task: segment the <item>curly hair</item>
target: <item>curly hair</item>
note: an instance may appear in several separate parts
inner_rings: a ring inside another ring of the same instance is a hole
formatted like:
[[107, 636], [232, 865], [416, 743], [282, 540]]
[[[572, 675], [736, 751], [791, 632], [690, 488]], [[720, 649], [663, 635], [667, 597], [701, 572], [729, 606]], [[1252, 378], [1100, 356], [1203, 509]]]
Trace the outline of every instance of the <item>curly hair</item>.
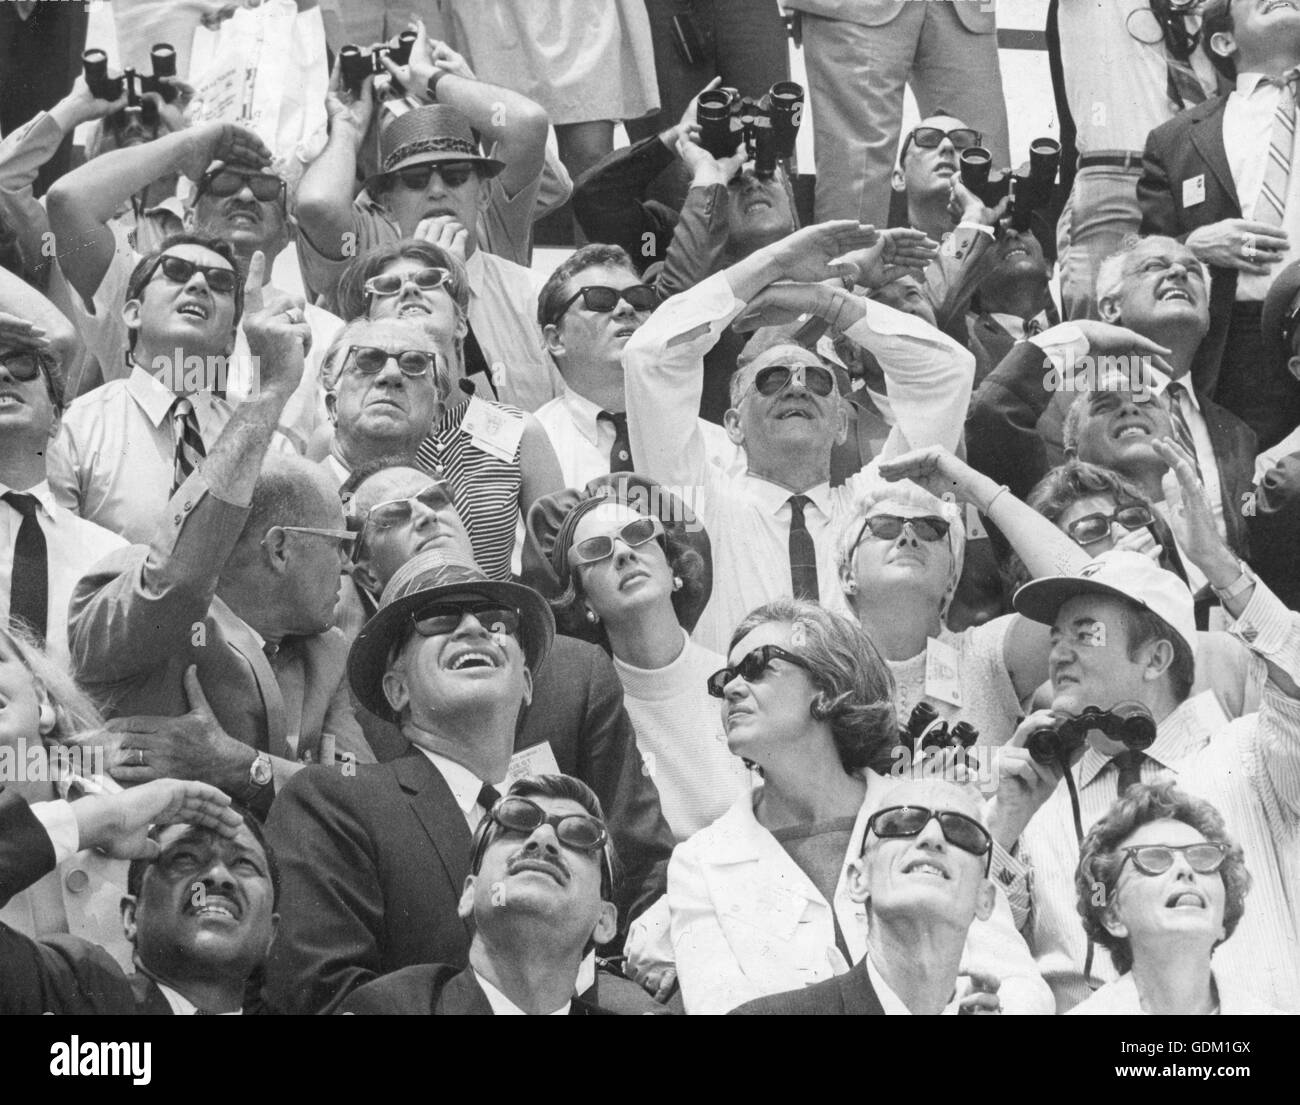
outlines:
[[[1174, 781], [1155, 784], [1137, 784], [1131, 787], [1090, 830], [1080, 846], [1080, 860], [1075, 876], [1078, 909], [1086, 934], [1107, 950], [1117, 971], [1122, 974], [1132, 969], [1133, 959], [1129, 939], [1112, 935], [1104, 926], [1106, 915], [1115, 902], [1117, 882], [1126, 857], [1119, 847], [1140, 827], [1161, 820], [1176, 820], [1193, 827], [1209, 841], [1224, 844], [1229, 851], [1219, 871], [1225, 888], [1224, 941], [1232, 935], [1244, 912], [1245, 898], [1251, 883], [1242, 848], [1227, 834], [1222, 816], [1212, 804], [1178, 789]], [[1098, 903], [1097, 889], [1105, 889], [1104, 902]]]
[[802, 642], [787, 649], [807, 662], [809, 674], [819, 693], [810, 705], [810, 716], [817, 721], [829, 721], [839, 758], [846, 774], [867, 768], [882, 774], [888, 773], [898, 732], [895, 708], [895, 686], [892, 673], [867, 633], [855, 622], [809, 601], [781, 598], [752, 610], [732, 632], [727, 654], [754, 629], [768, 623], [785, 623], [802, 630]]

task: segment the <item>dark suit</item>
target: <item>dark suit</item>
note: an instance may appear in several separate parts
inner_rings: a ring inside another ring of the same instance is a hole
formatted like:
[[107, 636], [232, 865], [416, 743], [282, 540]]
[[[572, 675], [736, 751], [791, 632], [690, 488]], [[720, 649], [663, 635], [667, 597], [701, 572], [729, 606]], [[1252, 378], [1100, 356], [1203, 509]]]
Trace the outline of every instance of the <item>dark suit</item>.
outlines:
[[[1223, 142], [1223, 122], [1228, 96], [1223, 95], [1183, 111], [1150, 132], [1143, 155], [1143, 171], [1137, 187], [1142, 214], [1141, 233], [1171, 236], [1183, 240], [1192, 230], [1227, 219], [1243, 217]], [[1269, 363], [1260, 338], [1257, 305], [1236, 305], [1237, 269], [1211, 267], [1210, 330], [1201, 345], [1192, 372], [1197, 392], [1212, 397], [1247, 422], [1256, 433], [1261, 449], [1273, 445], [1300, 422], [1300, 387], [1282, 364]], [[1203, 177], [1205, 199], [1185, 206], [1184, 185]]]
[[830, 978], [801, 989], [767, 996], [750, 1001], [731, 1011], [731, 1015], [884, 1015], [885, 1011], [871, 983], [864, 958], [847, 973]]
[[[495, 1015], [472, 970], [441, 964], [411, 966], [367, 984], [349, 995], [339, 1011], [343, 1013], [393, 1015]], [[608, 1011], [574, 997], [568, 1015], [615, 1015]]]

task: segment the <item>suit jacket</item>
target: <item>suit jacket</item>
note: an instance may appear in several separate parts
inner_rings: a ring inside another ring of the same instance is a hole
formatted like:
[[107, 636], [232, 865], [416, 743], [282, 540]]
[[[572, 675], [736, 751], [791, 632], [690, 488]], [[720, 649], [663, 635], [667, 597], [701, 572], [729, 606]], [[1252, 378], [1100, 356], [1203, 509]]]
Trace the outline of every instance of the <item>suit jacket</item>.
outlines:
[[871, 982], [864, 957], [849, 971], [805, 988], [772, 995], [751, 1001], [731, 1011], [734, 1015], [886, 1015]]
[[[589, 784], [601, 801], [623, 872], [614, 899], [619, 911], [620, 931], [665, 891], [667, 865], [675, 842], [661, 811], [658, 793], [644, 766], [623, 701], [622, 686], [608, 656], [594, 644], [560, 635], [534, 678], [532, 703], [522, 711], [514, 744], [517, 751], [548, 742], [560, 770]], [[380, 760], [392, 760], [410, 754], [410, 746], [398, 728], [357, 706], [357, 715]], [[431, 958], [422, 962], [451, 962], [455, 960]]]
[[216, 594], [217, 581], [242, 530], [249, 509], [221, 502], [196, 471], [169, 502], [168, 514], [149, 546], [129, 546], [101, 560], [77, 585], [70, 607], [69, 644], [77, 677], [111, 717], [137, 715], [180, 716], [190, 709], [182, 678], [189, 665], [197, 664], [199, 681], [218, 721], [228, 735], [276, 758], [276, 781], [279, 786], [300, 763], [328, 757], [331, 746], [366, 763], [374, 760], [353, 715], [345, 681], [347, 642], [339, 630], [285, 641], [273, 659], [268, 657], [252, 631]]
[[[367, 984], [351, 994], [338, 1012], [344, 1013], [396, 1015], [494, 1015], [494, 1011], [471, 969], [438, 964], [425, 964], [406, 968]], [[614, 1015], [609, 1011], [573, 997], [568, 1015]]]
[[[1228, 97], [1227, 93], [1180, 112], [1150, 132], [1143, 154], [1143, 171], [1136, 188], [1142, 215], [1140, 234], [1169, 236], [1183, 240], [1194, 229], [1242, 214], [1223, 140], [1223, 119]], [[1236, 293], [1237, 269], [1211, 267], [1210, 330], [1201, 345], [1191, 372], [1197, 392], [1214, 395]], [[1205, 199], [1190, 206], [1184, 206], [1183, 183], [1198, 177], [1204, 179]]]
[[[802, 11], [827, 18], [857, 23], [867, 26], [883, 26], [893, 21], [904, 9], [904, 5], [910, 0], [781, 0], [785, 9]], [[961, 22], [970, 32], [986, 34], [996, 30], [993, 0], [948, 0]]]

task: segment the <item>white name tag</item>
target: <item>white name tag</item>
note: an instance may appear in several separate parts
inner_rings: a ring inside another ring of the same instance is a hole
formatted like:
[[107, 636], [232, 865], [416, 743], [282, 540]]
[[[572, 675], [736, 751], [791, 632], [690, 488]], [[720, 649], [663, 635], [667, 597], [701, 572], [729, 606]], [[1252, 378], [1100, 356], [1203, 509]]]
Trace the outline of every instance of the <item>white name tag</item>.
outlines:
[[523, 431], [523, 421], [475, 397], [471, 397], [468, 409], [462, 421], [461, 431], [470, 436], [476, 446], [485, 452], [507, 462], [514, 460]]
[[1184, 208], [1197, 205], [1205, 201], [1206, 195], [1204, 173], [1182, 181], [1182, 204]]
[[926, 695], [958, 707], [962, 706], [962, 694], [959, 675], [959, 655], [955, 648], [936, 638], [930, 638], [927, 643], [925, 689]]
[[512, 783], [519, 778], [531, 775], [562, 773], [556, 760], [549, 742], [543, 742], [517, 752], [512, 755], [507, 773], [507, 782]]

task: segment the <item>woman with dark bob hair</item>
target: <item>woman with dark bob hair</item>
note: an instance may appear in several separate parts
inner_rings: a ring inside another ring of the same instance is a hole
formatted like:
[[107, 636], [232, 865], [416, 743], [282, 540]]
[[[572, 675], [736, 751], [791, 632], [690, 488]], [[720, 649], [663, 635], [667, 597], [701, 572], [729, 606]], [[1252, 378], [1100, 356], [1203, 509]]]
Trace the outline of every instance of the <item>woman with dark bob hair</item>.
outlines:
[[609, 652], [624, 688], [624, 699], [646, 767], [659, 791], [663, 812], [677, 840], [683, 840], [721, 816], [749, 787], [748, 771], [728, 750], [715, 701], [706, 690], [706, 678], [724, 664], [723, 657], [692, 642], [689, 637], [711, 593], [711, 556], [708, 535], [682, 501], [651, 480], [629, 473], [599, 477], [581, 491], [572, 489], [541, 498], [528, 514], [528, 539], [536, 554], [525, 559], [545, 564], [542, 578], [529, 581], [550, 598], [560, 632], [594, 642]]
[[1220, 813], [1209, 803], [1179, 790], [1173, 782], [1133, 785], [1092, 828], [1082, 843], [1076, 878], [1079, 911], [1088, 936], [1108, 951], [1119, 976], [1071, 1011], [1076, 1014], [1234, 1014], [1275, 1012], [1234, 985], [1234, 979], [1212, 969], [1212, 951], [1232, 936], [1242, 916], [1250, 881], [1242, 850], [1227, 833]]

